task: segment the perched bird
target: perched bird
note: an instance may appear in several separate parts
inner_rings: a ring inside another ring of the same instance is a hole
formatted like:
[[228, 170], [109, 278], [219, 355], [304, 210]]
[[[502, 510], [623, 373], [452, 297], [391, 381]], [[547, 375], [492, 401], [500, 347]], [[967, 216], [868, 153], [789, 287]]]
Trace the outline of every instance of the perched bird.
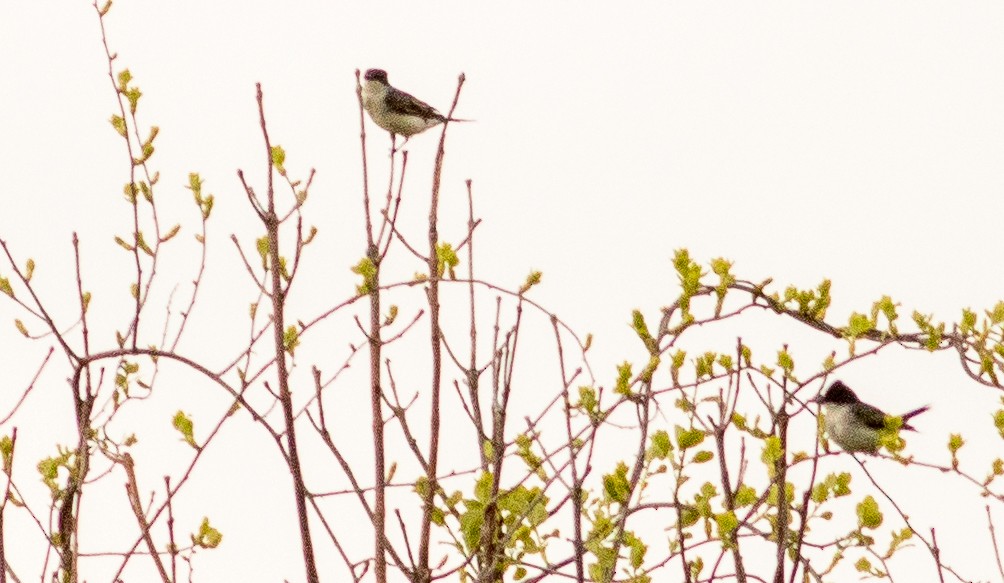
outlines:
[[398, 134], [405, 137], [402, 147], [410, 137], [447, 121], [463, 122], [472, 120], [448, 118], [426, 103], [403, 91], [389, 85], [386, 71], [379, 69], [370, 69], [365, 72], [363, 91], [363, 105], [375, 123], [392, 134], [392, 138]]
[[[880, 444], [879, 433], [885, 426], [888, 415], [881, 410], [869, 404], [862, 402], [848, 386], [837, 380], [824, 393], [812, 400], [824, 406], [826, 433], [846, 452], [858, 452], [877, 453]], [[928, 405], [900, 415], [902, 422], [901, 429], [915, 431], [907, 422], [908, 420], [928, 410]]]

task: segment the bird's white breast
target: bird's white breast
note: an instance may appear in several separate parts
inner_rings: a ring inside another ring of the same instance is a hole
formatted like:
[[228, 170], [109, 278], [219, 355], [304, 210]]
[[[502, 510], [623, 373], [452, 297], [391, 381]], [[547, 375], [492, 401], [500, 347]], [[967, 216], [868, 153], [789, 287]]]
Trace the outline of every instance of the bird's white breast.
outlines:
[[838, 444], [844, 451], [877, 451], [878, 432], [866, 426], [856, 419], [850, 406], [846, 405], [827, 405], [825, 409], [825, 425], [827, 433], [830, 439]]
[[427, 119], [417, 115], [404, 114], [393, 111], [387, 107], [386, 100], [388, 87], [382, 83], [375, 81], [366, 81], [363, 90], [363, 106], [376, 124], [388, 132], [409, 137], [442, 123], [442, 119], [432, 118]]
[[374, 117], [383, 113], [386, 109], [385, 102], [385, 98], [387, 91], [387, 86], [377, 81], [368, 80], [364, 82], [362, 95], [364, 107], [369, 114]]

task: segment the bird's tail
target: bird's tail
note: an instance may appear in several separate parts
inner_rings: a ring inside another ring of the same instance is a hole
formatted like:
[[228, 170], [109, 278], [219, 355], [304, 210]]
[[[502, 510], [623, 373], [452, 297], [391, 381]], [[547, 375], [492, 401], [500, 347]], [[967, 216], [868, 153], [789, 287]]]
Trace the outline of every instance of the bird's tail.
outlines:
[[916, 431], [913, 427], [907, 423], [908, 420], [925, 412], [929, 410], [931, 406], [925, 406], [906, 413], [901, 416], [903, 423], [901, 429]]

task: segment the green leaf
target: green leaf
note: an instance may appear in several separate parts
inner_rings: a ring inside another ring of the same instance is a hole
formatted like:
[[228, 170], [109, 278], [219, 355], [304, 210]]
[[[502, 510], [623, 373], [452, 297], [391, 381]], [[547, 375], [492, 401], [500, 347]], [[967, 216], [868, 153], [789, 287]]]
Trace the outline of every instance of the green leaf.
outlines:
[[428, 496], [430, 489], [430, 483], [427, 477], [421, 475], [415, 482], [414, 490], [418, 496], [424, 499]]
[[129, 83], [132, 79], [131, 73], [128, 69], [124, 69], [118, 73], [118, 87], [120, 91], [125, 91]]
[[183, 411], [179, 410], [175, 415], [172, 421], [173, 426], [178, 432], [182, 434], [183, 440], [196, 450], [200, 449], [194, 438], [194, 424], [190, 417], [186, 415]]
[[779, 507], [783, 503], [787, 504], [794, 499], [794, 483], [785, 481], [784, 500], [782, 501], [779, 496], [779, 490], [776, 483], [773, 483], [769, 486], [766, 500], [768, 505], [775, 507]]
[[870, 331], [875, 327], [871, 319], [866, 315], [855, 312], [853, 312], [849, 318], [849, 321], [844, 333], [848, 337], [852, 339], [857, 338]]
[[734, 548], [735, 544], [735, 533], [739, 525], [739, 521], [735, 513], [731, 511], [727, 511], [714, 516], [719, 538], [722, 540], [723, 548], [728, 549]]
[[758, 498], [757, 492], [753, 487], [743, 484], [738, 487], [734, 496], [734, 505], [738, 508], [749, 506], [756, 502]]
[[848, 495], [852, 492], [849, 487], [851, 476], [847, 471], [839, 474], [829, 474], [820, 482], [814, 485], [811, 497], [813, 502], [820, 504], [829, 498], [831, 493], [835, 497], [840, 497]]
[[72, 473], [72, 469], [75, 464], [73, 451], [57, 446], [58, 455], [41, 460], [37, 465], [37, 469], [42, 477], [42, 481], [49, 487], [51, 496], [55, 500], [60, 497], [63, 491], [58, 482], [60, 468], [64, 469], [68, 473]]
[[856, 511], [858, 518], [859, 527], [863, 529], [874, 529], [880, 527], [883, 521], [883, 516], [875, 499], [869, 495], [864, 498], [857, 506]]
[[11, 286], [9, 279], [4, 277], [0, 277], [0, 292], [5, 294], [12, 298], [16, 297]]
[[150, 257], [153, 257], [154, 254], [152, 250], [148, 245], [145, 240], [142, 231], [138, 231], [135, 236], [136, 242], [136, 246]]
[[538, 271], [532, 271], [527, 277], [525, 281], [521, 286], [519, 290], [519, 295], [525, 294], [528, 290], [537, 285], [541, 282], [542, 278], [542, 272]]
[[166, 242], [168, 241], [177, 235], [181, 228], [179, 224], [175, 224], [160, 240], [162, 242]]
[[476, 482], [474, 488], [475, 499], [483, 504], [489, 503], [491, 499], [493, 477], [491, 473], [486, 471], [483, 471]]
[[950, 435], [948, 446], [951, 456], [952, 468], [958, 470], [959, 462], [957, 455], [958, 452], [965, 443], [965, 441], [960, 434], [953, 434]]
[[744, 366], [748, 367], [752, 366], [752, 352], [750, 347], [744, 344], [740, 346], [740, 350]]
[[450, 243], [439, 243], [436, 248], [437, 260], [437, 272], [439, 277], [443, 277], [444, 273], [448, 272], [451, 279], [456, 279], [455, 269], [459, 262], [459, 258]]
[[855, 564], [855, 569], [860, 572], [870, 573], [872, 569], [870, 561], [866, 557], [861, 557]]
[[609, 583], [613, 577], [613, 570], [616, 556], [611, 548], [603, 546], [592, 550], [592, 551], [597, 558], [598, 562], [590, 564], [588, 568], [591, 581], [599, 583]]
[[384, 320], [383, 325], [386, 326], [393, 324], [397, 317], [399, 312], [399, 309], [397, 305], [391, 305], [389, 309], [388, 313]]
[[352, 272], [362, 276], [363, 280], [363, 284], [357, 285], [356, 290], [358, 295], [365, 295], [376, 291], [377, 287], [377, 268], [370, 258], [364, 257], [356, 265], [351, 268]]
[[849, 495], [851, 492], [849, 485], [851, 481], [852, 477], [850, 473], [844, 472], [835, 476], [834, 486], [832, 488], [834, 495], [838, 497]]
[[700, 579], [700, 575], [704, 568], [704, 562], [702, 557], [699, 556], [693, 560], [688, 562], [688, 565], [690, 569], [691, 579], [695, 580]]
[[817, 504], [823, 503], [829, 496], [829, 489], [826, 484], [821, 482], [814, 484], [811, 495], [811, 500]]
[[1004, 301], [997, 302], [992, 310], [987, 312], [987, 315], [993, 325], [998, 325], [1004, 322]]
[[626, 361], [617, 367], [618, 376], [615, 384], [614, 393], [625, 396], [630, 396], [631, 394], [630, 384], [632, 375], [632, 367], [630, 363]]
[[709, 351], [695, 359], [695, 373], [698, 379], [705, 377], [714, 377], [714, 366], [717, 359], [717, 353]]
[[594, 388], [589, 386], [580, 386], [578, 390], [579, 398], [578, 407], [585, 411], [591, 420], [595, 423], [600, 421], [599, 406], [596, 392]]
[[967, 335], [973, 332], [976, 326], [977, 320], [977, 316], [975, 312], [965, 307], [962, 312], [962, 317], [959, 323], [959, 329], [960, 333]]
[[913, 314], [913, 320], [923, 334], [926, 335], [925, 346], [930, 352], [936, 350], [939, 346], [945, 330], [945, 325], [943, 322], [936, 325], [932, 323], [933, 317], [929, 315], [925, 315], [915, 311]]
[[278, 145], [272, 146], [270, 154], [271, 161], [281, 175], [285, 175], [284, 161], [285, 163], [286, 154], [283, 148]]
[[691, 526], [697, 522], [700, 518], [700, 514], [696, 507], [687, 505], [680, 510], [680, 522], [683, 528]]
[[648, 362], [639, 375], [640, 380], [644, 383], [650, 383], [661, 362], [661, 359], [658, 354], [658, 351], [654, 349], [653, 353], [650, 357]]
[[673, 377], [673, 384], [680, 384], [680, 371], [687, 359], [687, 351], [682, 348], [673, 353], [673, 362], [670, 366], [670, 373]]
[[669, 434], [664, 430], [658, 430], [650, 437], [650, 445], [646, 453], [646, 459], [650, 461], [654, 459], [666, 459], [673, 449]]
[[895, 322], [899, 317], [896, 309], [898, 305], [892, 301], [891, 296], [882, 296], [881, 299], [873, 304], [872, 313], [871, 318], [873, 322], [877, 323], [878, 319], [878, 314], [881, 313], [886, 319], [889, 325], [889, 331], [895, 332]]
[[468, 552], [472, 552], [479, 547], [479, 545], [484, 518], [484, 504], [475, 500], [465, 500], [465, 510], [460, 516], [460, 530], [466, 547]]
[[547, 476], [543, 466], [543, 460], [536, 454], [532, 450], [533, 440], [526, 434], [521, 434], [516, 436], [515, 442], [517, 447], [517, 454], [524, 462], [530, 470], [535, 472], [542, 480], [546, 480]]
[[209, 218], [213, 206], [214, 198], [211, 194], [204, 197], [202, 193], [203, 182], [199, 174], [194, 172], [189, 174], [189, 183], [186, 188], [192, 191], [194, 199], [202, 214], [204, 220]]
[[678, 301], [682, 314], [682, 324], [689, 325], [694, 319], [690, 311], [690, 300], [700, 289], [703, 273], [701, 267], [690, 258], [689, 253], [686, 249], [680, 249], [675, 252], [673, 263], [679, 278], [681, 289], [681, 294]]
[[138, 102], [142, 95], [142, 92], [136, 87], [132, 87], [125, 91], [124, 94], [130, 105], [130, 113], [135, 114], [137, 110], [138, 106]]
[[201, 202], [201, 191], [203, 183], [199, 173], [195, 172], [191, 172], [189, 175], [189, 183], [186, 188], [192, 191], [195, 198], [196, 202]]
[[623, 535], [623, 540], [625, 545], [629, 550], [629, 559], [631, 566], [635, 569], [639, 569], [643, 564], [648, 547], [632, 531], [625, 531]]
[[631, 494], [630, 484], [627, 478], [627, 465], [623, 462], [619, 462], [614, 472], [603, 476], [604, 493], [606, 499], [625, 505], [629, 502]]
[[150, 132], [147, 139], [143, 145], [153, 144], [153, 142], [159, 134], [159, 126], [151, 126]]
[[949, 450], [954, 456], [965, 443], [964, 439], [962, 438], [961, 434], [950, 434], [950, 437], [948, 445]]
[[133, 159], [133, 165], [140, 165], [148, 161], [154, 152], [154, 146], [151, 144], [143, 144], [141, 147], [141, 157]]
[[730, 286], [736, 282], [735, 278], [730, 272], [733, 263], [723, 258], [716, 258], [711, 261], [712, 270], [719, 278], [719, 284], [715, 287], [715, 291], [717, 298], [716, 315], [719, 315], [727, 292]]
[[692, 462], [697, 463], [705, 463], [713, 459], [715, 457], [711, 451], [703, 450], [696, 453], [692, 459]]
[[904, 527], [900, 532], [893, 532], [889, 548], [886, 554], [886, 557], [891, 557], [901, 546], [905, 542], [911, 539], [913, 535], [913, 531], [908, 527]]
[[268, 258], [270, 251], [270, 244], [268, 236], [262, 236], [256, 240], [256, 249], [262, 261], [262, 267], [267, 270], [268, 267]]
[[194, 546], [208, 549], [215, 548], [222, 542], [222, 533], [210, 525], [208, 517], [204, 517], [200, 525], [198, 533], [191, 535], [191, 539]]
[[11, 437], [4, 435], [0, 440], [0, 456], [2, 456], [3, 470], [6, 475], [10, 476], [12, 468], [13, 453], [14, 443]]
[[778, 352], [777, 361], [778, 366], [784, 371], [786, 377], [790, 378], [795, 365], [791, 356], [785, 349]]
[[694, 428], [686, 429], [678, 425], [675, 426], [676, 440], [679, 447], [685, 450], [700, 445], [703, 441], [706, 435], [702, 430]]
[[903, 421], [901, 417], [887, 415], [884, 419], [884, 427], [878, 431], [879, 442], [879, 446], [882, 447], [895, 454], [904, 450], [906, 445], [905, 440], [901, 437], [899, 432], [903, 425]]
[[655, 346], [655, 342], [650, 333], [643, 315], [640, 310], [636, 309], [632, 311], [632, 327], [638, 336], [650, 351]]
[[782, 450], [780, 439], [776, 436], [770, 435], [764, 441], [764, 447], [762, 452], [761, 459], [767, 468], [768, 474], [771, 478], [776, 470], [776, 464], [783, 459], [784, 453]]
[[283, 349], [291, 355], [293, 355], [300, 343], [298, 330], [295, 325], [290, 325], [285, 329], [283, 336]]
[[699, 493], [695, 495], [695, 505], [701, 517], [706, 518], [711, 518], [713, 513], [710, 501], [718, 495], [717, 488], [710, 482], [705, 482], [702, 486]]

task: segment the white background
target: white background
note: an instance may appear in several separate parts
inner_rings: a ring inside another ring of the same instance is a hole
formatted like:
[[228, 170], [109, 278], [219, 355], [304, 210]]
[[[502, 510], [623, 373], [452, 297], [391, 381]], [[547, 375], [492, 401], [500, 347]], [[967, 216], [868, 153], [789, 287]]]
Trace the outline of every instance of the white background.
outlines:
[[[727, 256], [743, 278], [812, 287], [825, 277], [835, 281], [830, 319], [839, 324], [886, 293], [899, 303], [904, 321], [914, 309], [955, 320], [961, 308], [987, 309], [1004, 296], [1001, 231], [1004, 214], [1004, 8], [996, 3], [624, 3], [470, 5], [466, 4], [160, 1], [117, 2], [106, 21], [117, 70], [129, 67], [142, 91], [140, 123], [162, 127], [154, 160], [166, 222], [196, 225], [186, 185], [188, 172], [198, 171], [217, 198], [202, 327], [193, 329], [189, 350], [213, 350], [215, 336], [246, 329], [246, 305], [255, 298], [228, 236], [236, 232], [249, 250], [260, 233], [234, 172], [241, 167], [261, 185], [263, 152], [254, 99], [254, 82], [263, 83], [272, 142], [284, 145], [291, 173], [318, 172], [308, 205], [309, 219], [322, 228], [309, 265], [322, 283], [299, 299], [304, 318], [351, 292], [356, 279], [348, 270], [364, 252], [354, 69], [385, 68], [393, 83], [445, 111], [462, 70], [468, 76], [456, 115], [478, 121], [451, 127], [444, 184], [443, 238], [460, 238], [466, 213], [463, 179], [473, 178], [478, 210], [481, 277], [516, 287], [531, 268], [544, 271], [544, 283], [533, 296], [577, 329], [597, 335], [592, 363], [601, 383], [610, 386], [614, 364], [641, 356], [628, 324], [633, 307], [653, 318], [677, 293], [672, 251], [685, 246], [698, 261]], [[112, 314], [101, 339], [108, 348], [114, 328], [126, 322], [130, 260], [111, 240], [130, 231], [129, 208], [120, 195], [128, 170], [122, 143], [106, 121], [116, 109], [93, 6], [76, 1], [6, 3], [0, 18], [0, 237], [38, 264], [37, 283], [71, 323], [74, 308], [70, 232], [79, 232], [97, 312]], [[299, 580], [298, 546], [287, 484], [250, 488], [275, 459], [275, 449], [247, 419], [232, 424], [227, 449], [208, 451], [205, 465], [228, 464], [227, 481], [206, 470], [179, 501], [196, 517], [210, 514], [226, 536], [223, 547], [198, 557], [202, 580]], [[948, 432], [963, 432], [978, 476], [1001, 447], [989, 419], [998, 397], [964, 378], [953, 355], [897, 354], [849, 368], [843, 377], [865, 398], [894, 412], [931, 402], [910, 448], [943, 463]], [[976, 581], [996, 576], [981, 502], [972, 490], [923, 469], [896, 473], [903, 504], [940, 529], [947, 507], [960, 521], [953, 535], [940, 534], [945, 560]], [[27, 485], [35, 462], [72, 438], [72, 427], [54, 439], [38, 422], [73, 423], [61, 374], [55, 368], [11, 424], [20, 426], [18, 471]], [[9, 322], [25, 314], [0, 301], [4, 412], [22, 392], [50, 342], [23, 343]], [[413, 137], [404, 225], [420, 237], [437, 132]], [[184, 452], [168, 426], [171, 411], [227, 406], [226, 398], [179, 386], [169, 399], [135, 416], [165, 429], [141, 443]], [[381, 186], [386, 136], [374, 128], [369, 135], [374, 180]], [[177, 462], [150, 469], [149, 491]], [[284, 537], [241, 536], [262, 527], [290, 533]], [[224, 501], [238, 504], [237, 517], [212, 509]], [[100, 526], [102, 512], [91, 507], [82, 520]], [[163, 269], [191, 269], [191, 261], [168, 262]], [[36, 563], [7, 554], [23, 572]]]

